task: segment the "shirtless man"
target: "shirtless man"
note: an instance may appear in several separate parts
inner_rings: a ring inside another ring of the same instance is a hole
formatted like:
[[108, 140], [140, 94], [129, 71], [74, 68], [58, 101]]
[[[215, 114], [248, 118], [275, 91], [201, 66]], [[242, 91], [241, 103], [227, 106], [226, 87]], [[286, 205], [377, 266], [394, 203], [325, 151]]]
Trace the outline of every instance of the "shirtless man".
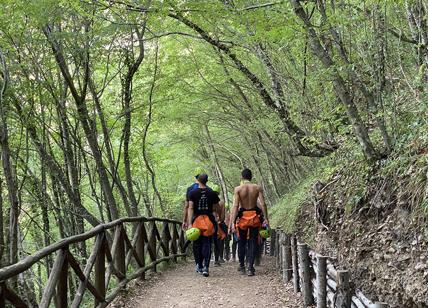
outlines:
[[[268, 216], [267, 209], [264, 198], [263, 190], [259, 185], [251, 183], [252, 177], [252, 173], [250, 169], [244, 169], [241, 174], [242, 176], [242, 180], [241, 185], [235, 188], [234, 193], [234, 200], [229, 227], [229, 232], [234, 232], [236, 227], [239, 236], [238, 247], [239, 266], [238, 270], [245, 274], [245, 263], [246, 251], [247, 253], [247, 262], [248, 266], [247, 275], [252, 276], [255, 274], [254, 263], [257, 247], [257, 241], [259, 228], [264, 224], [268, 224]], [[260, 204], [260, 209], [257, 205], [258, 200]]]

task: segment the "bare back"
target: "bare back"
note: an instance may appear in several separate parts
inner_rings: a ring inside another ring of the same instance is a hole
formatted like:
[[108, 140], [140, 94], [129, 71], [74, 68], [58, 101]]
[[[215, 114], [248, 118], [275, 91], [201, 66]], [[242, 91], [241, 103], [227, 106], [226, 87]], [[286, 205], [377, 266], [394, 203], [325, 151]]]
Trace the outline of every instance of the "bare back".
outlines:
[[232, 226], [233, 226], [237, 216], [239, 208], [242, 208], [248, 210], [256, 209], [258, 206], [258, 200], [263, 214], [264, 218], [267, 224], [268, 222], [268, 217], [267, 208], [265, 203], [263, 190], [261, 186], [254, 184], [250, 182], [246, 182], [235, 188], [234, 193], [234, 198], [229, 225], [229, 230], [232, 230]]
[[248, 210], [257, 208], [257, 201], [259, 197], [260, 191], [260, 186], [256, 184], [248, 183], [246, 183], [239, 186], [235, 189], [235, 192], [238, 198], [239, 205], [243, 208]]

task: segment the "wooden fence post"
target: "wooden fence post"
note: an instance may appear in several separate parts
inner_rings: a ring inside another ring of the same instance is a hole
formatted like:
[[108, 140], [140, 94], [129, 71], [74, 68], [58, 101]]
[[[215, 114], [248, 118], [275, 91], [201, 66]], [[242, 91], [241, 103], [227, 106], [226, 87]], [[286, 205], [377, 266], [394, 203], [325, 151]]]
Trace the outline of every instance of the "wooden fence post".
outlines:
[[301, 274], [300, 274], [302, 281], [302, 291], [305, 305], [308, 306], [313, 305], [314, 303], [311, 280], [310, 265], [309, 250], [307, 244], [298, 244], [299, 257], [300, 269]]
[[319, 255], [317, 257], [317, 271], [316, 275], [317, 279], [317, 308], [326, 308], [327, 306], [327, 257]]
[[280, 270], [278, 271], [281, 271], [282, 262], [281, 260], [282, 256], [281, 255], [282, 251], [281, 247], [282, 235], [282, 230], [277, 230], [276, 235], [276, 245], [275, 249], [276, 253], [276, 268]]
[[3, 282], [1, 283], [0, 284], [0, 307], [5, 307], [5, 302], [6, 304], [5, 297], [5, 283]]
[[[104, 299], [106, 295], [106, 287], [105, 282], [106, 284], [105, 275], [106, 270], [105, 257], [105, 252], [107, 248], [108, 250], [108, 244], [105, 236], [104, 235], [103, 242], [103, 243], [99, 252], [96, 259], [95, 266], [95, 287], [99, 293]], [[95, 297], [95, 305], [93, 306], [97, 307], [100, 303]]]
[[165, 257], [169, 256], [170, 253], [170, 249], [169, 245], [171, 238], [170, 232], [169, 230], [169, 226], [168, 222], [165, 222], [164, 220], [163, 225], [161, 239], [162, 244], [163, 248], [162, 247], [164, 254]]
[[[156, 261], [157, 257], [157, 249], [156, 244], [157, 230], [156, 223], [157, 222], [153, 221], [151, 223], [151, 230], [148, 244], [150, 257], [152, 262]], [[155, 273], [157, 270], [156, 264], [152, 269]]]
[[[177, 226], [176, 224], [172, 224], [172, 233], [171, 246], [170, 248], [172, 252], [174, 255], [178, 253], [178, 246], [177, 242], [179, 238], [179, 235], [177, 230]], [[173, 260], [175, 263], [179, 260], [175, 257], [174, 256]]]
[[299, 291], [300, 293], [300, 279], [298, 267], [298, 260], [297, 243], [297, 239], [295, 235], [294, 234], [291, 238], [291, 248], [292, 262], [293, 282], [294, 292], [298, 293]]
[[5, 284], [3, 281], [0, 285], [0, 307], [5, 307], [5, 302], [6, 304], [5, 297]]
[[276, 230], [274, 229], [273, 228], [271, 232], [270, 243], [270, 256], [274, 256], [275, 255], [275, 251], [276, 235]]
[[284, 282], [288, 282], [291, 280], [292, 274], [292, 264], [291, 253], [290, 240], [290, 236], [291, 235], [283, 233], [282, 252], [282, 260], [283, 280]]
[[114, 262], [116, 270], [123, 274], [123, 277], [127, 276], [126, 275], [126, 262], [125, 241], [123, 233], [124, 232], [125, 232], [123, 227], [120, 223], [116, 228], [118, 229], [115, 231], [119, 233], [115, 236], [116, 243], [115, 250]]
[[50, 304], [53, 295], [55, 291], [55, 286], [56, 286], [63, 267], [63, 263], [66, 261], [67, 253], [66, 248], [62, 248], [64, 249], [59, 250], [55, 261], [47, 282], [44, 289], [42, 297], [39, 304], [39, 307], [44, 308], [48, 308]]
[[67, 307], [68, 305], [68, 262], [67, 258], [65, 258], [60, 271], [59, 278], [57, 286], [56, 299], [56, 303], [58, 308]]
[[268, 255], [268, 240], [265, 240], [264, 243], [263, 247], [264, 251], [264, 254], [267, 255]]
[[338, 308], [351, 308], [351, 305], [352, 295], [350, 291], [350, 285], [349, 281], [350, 279], [349, 272], [345, 270], [338, 270], [337, 273], [337, 295], [335, 307]]
[[[180, 251], [182, 253], [186, 253], [185, 244], [185, 233], [181, 226], [179, 226], [180, 233], [179, 234], [179, 241], [178, 239]], [[183, 255], [182, 260], [186, 261], [186, 256], [184, 256]]]
[[[138, 236], [136, 244], [136, 252], [139, 258], [144, 265], [145, 263], [145, 242], [147, 237], [145, 227], [144, 221], [140, 221], [140, 226], [139, 230], [140, 234]], [[145, 278], [145, 272], [143, 272], [140, 277], [143, 281]]]
[[369, 308], [387, 308], [390, 306], [386, 303], [381, 302], [377, 302], [371, 305], [370, 306]]

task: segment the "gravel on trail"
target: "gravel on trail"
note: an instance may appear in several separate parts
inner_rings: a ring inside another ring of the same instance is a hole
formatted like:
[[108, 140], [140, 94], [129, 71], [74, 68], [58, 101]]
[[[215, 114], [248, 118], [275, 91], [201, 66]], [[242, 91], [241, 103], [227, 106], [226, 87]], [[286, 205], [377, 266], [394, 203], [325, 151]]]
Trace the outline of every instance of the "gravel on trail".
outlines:
[[178, 308], [201, 307], [274, 307], [294, 308], [303, 306], [301, 296], [293, 292], [291, 283], [284, 285], [276, 271], [274, 265], [275, 259], [268, 257], [264, 257], [261, 266], [256, 267], [256, 276], [250, 277], [242, 274], [237, 271], [238, 262], [227, 262], [218, 267], [210, 266], [210, 277], [204, 277], [194, 271], [194, 263], [190, 260], [185, 264], [172, 267], [160, 274], [154, 274], [146, 280], [136, 282], [133, 286], [129, 286], [127, 292], [109, 306], [112, 307], [135, 307], [139, 308], [170, 307]]

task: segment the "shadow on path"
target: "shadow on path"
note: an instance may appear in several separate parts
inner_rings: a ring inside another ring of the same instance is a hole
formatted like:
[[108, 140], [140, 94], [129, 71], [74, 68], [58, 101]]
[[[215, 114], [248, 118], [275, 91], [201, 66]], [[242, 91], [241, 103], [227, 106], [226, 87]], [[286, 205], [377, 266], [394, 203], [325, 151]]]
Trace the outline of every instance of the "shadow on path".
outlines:
[[177, 266], [161, 274], [157, 274], [144, 281], [136, 283], [132, 290], [114, 303], [109, 307], [136, 307], [141, 308], [164, 307], [205, 307], [264, 307], [285, 307], [289, 308], [302, 307], [300, 296], [293, 293], [291, 284], [284, 286], [274, 268], [274, 258], [264, 257], [262, 265], [256, 268], [256, 276], [250, 277], [240, 274], [237, 270], [237, 262], [228, 262], [219, 267], [210, 266], [210, 277], [206, 278], [194, 272], [194, 263], [190, 261], [181, 266]]

